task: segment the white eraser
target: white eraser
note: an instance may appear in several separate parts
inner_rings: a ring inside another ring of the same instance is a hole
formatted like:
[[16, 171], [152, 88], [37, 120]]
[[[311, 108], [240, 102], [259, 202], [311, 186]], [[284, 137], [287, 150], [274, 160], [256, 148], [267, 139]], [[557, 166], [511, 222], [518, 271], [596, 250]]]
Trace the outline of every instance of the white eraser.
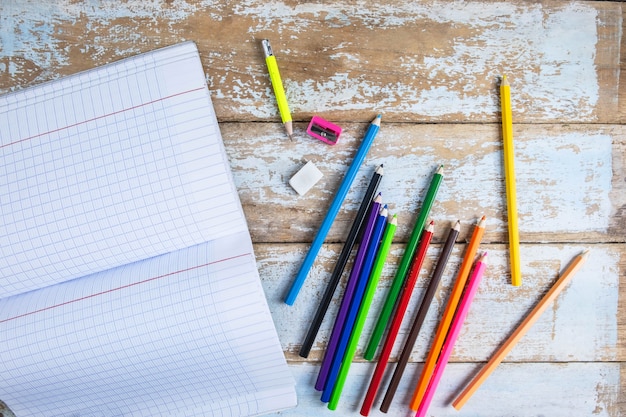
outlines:
[[289, 181], [289, 183], [294, 190], [300, 195], [303, 195], [311, 189], [323, 176], [322, 172], [309, 160], [300, 170], [293, 175]]

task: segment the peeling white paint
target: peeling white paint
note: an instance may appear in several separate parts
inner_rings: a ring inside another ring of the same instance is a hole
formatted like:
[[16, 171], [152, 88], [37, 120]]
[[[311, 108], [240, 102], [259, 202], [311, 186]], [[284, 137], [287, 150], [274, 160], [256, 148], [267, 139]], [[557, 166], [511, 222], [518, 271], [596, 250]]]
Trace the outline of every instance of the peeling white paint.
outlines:
[[[0, 4], [0, 44], [4, 57], [21, 56], [41, 68], [68, 64], [66, 52], [58, 46], [62, 40], [55, 23], [85, 20], [105, 26], [120, 18], [134, 18], [169, 23], [170, 29], [195, 13], [202, 13], [218, 21], [227, 13], [253, 20], [248, 31], [253, 34], [265, 31], [301, 33], [321, 24], [342, 27], [361, 25], [378, 30], [395, 28], [401, 25], [414, 25], [416, 21], [428, 21], [469, 28], [462, 38], [450, 39], [451, 51], [426, 52], [422, 63], [403, 57], [401, 65], [409, 74], [418, 72], [429, 75], [430, 84], [417, 87], [407, 84], [382, 84], [351, 71], [329, 75], [326, 79], [310, 79], [296, 82], [287, 72], [283, 75], [290, 105], [295, 112], [314, 112], [321, 108], [343, 111], [371, 107], [372, 97], [383, 97], [377, 104], [380, 111], [406, 112], [432, 117], [460, 114], [469, 117], [499, 111], [489, 89], [476, 89], [480, 85], [491, 84], [501, 72], [508, 72], [512, 85], [512, 100], [516, 112], [545, 120], [575, 118], [579, 121], [595, 121], [594, 111], [599, 99], [599, 85], [594, 61], [598, 39], [596, 9], [577, 2], [558, 7], [539, 4], [515, 5], [507, 3], [416, 2], [392, 5], [336, 2], [332, 4], [309, 3], [292, 6], [282, 2], [246, 1], [227, 11], [228, 6], [214, 0], [197, 3], [176, 2], [171, 5], [160, 1], [101, 2], [77, 3], [67, 0], [42, 2], [30, 6], [11, 2]], [[275, 104], [270, 100], [257, 101], [261, 92], [266, 97], [274, 97], [253, 82], [240, 83], [239, 90], [224, 92], [248, 114], [265, 119], [276, 114]], [[94, 45], [84, 45], [85, 52], [97, 56], [104, 52], [113, 37], [130, 40], [137, 35], [133, 28], [113, 25], [107, 37], [96, 36]], [[340, 59], [353, 68], [367, 68], [369, 57], [357, 52], [344, 52], [332, 54], [331, 59]], [[125, 49], [114, 51], [119, 56], [131, 55], [139, 51]], [[288, 59], [288, 45], [282, 53], [281, 59]], [[10, 76], [15, 76], [16, 67], [9, 67]]]
[[[331, 5], [308, 5], [292, 7], [280, 2], [262, 5], [251, 2], [236, 12], [259, 20], [255, 31], [278, 30], [294, 30], [294, 24], [300, 24], [303, 29], [314, 23], [314, 19], [301, 22], [302, 15], [324, 16], [327, 21], [338, 15], [345, 16], [345, 25], [355, 24], [385, 29], [413, 23], [416, 19], [469, 27], [475, 30], [467, 37], [452, 40], [453, 50], [448, 56], [442, 55], [425, 56], [422, 64], [403, 59], [401, 66], [407, 70], [427, 73], [432, 80], [440, 79], [453, 80], [446, 85], [438, 85], [434, 82], [420, 91], [404, 86], [378, 84], [370, 80], [358, 79], [353, 82], [346, 80], [338, 85], [332, 76], [325, 80], [309, 80], [291, 84], [288, 93], [295, 109], [306, 112], [315, 111], [311, 96], [330, 103], [335, 110], [357, 109], [361, 98], [368, 97], [367, 91], [386, 97], [379, 105], [382, 110], [390, 108], [400, 112], [411, 112], [428, 116], [440, 116], [459, 113], [469, 117], [488, 109], [497, 113], [498, 107], [489, 94], [475, 92], [473, 86], [493, 83], [502, 72], [508, 73], [512, 83], [514, 109], [524, 114], [526, 106], [532, 107], [531, 115], [549, 120], [575, 116], [579, 120], [594, 120], [593, 111], [599, 99], [599, 87], [594, 60], [597, 41], [597, 12], [594, 8], [576, 3], [566, 5], [547, 14], [542, 4], [518, 6], [507, 3], [495, 3], [487, 5], [480, 3], [409, 3], [391, 6], [372, 4], [367, 7], [337, 3]], [[348, 59], [357, 66], [367, 66], [367, 57], [351, 54]], [[346, 92], [353, 100], [344, 100], [340, 91]]]
[[[71, 23], [83, 19], [89, 21], [86, 29], [91, 29], [96, 22], [103, 26], [110, 26], [107, 36], [95, 36], [95, 44], [84, 46], [84, 52], [99, 55], [111, 44], [111, 36], [129, 39], [139, 35], [134, 28], [117, 25], [111, 26], [112, 22], [120, 18], [151, 19], [156, 27], [158, 22], [167, 22], [174, 23], [183, 21], [196, 12], [208, 13], [213, 19], [220, 20], [223, 15], [223, 7], [218, 0], [206, 0], [193, 4], [186, 2], [178, 2], [170, 7], [166, 2], [156, 0], [120, 2], [102, 2], [98, 1], [76, 2], [69, 0], [56, 1], [50, 0], [32, 3], [23, 1], [0, 2], [0, 46], [1, 54], [8, 57], [19, 56], [34, 62], [39, 67], [46, 68], [53, 64], [57, 66], [67, 64], [68, 57], [59, 44], [64, 41], [57, 31], [56, 24], [62, 22]], [[119, 50], [115, 53], [122, 58], [140, 52], [136, 50]], [[10, 76], [15, 76], [15, 72], [10, 72]]]
[[[609, 417], [616, 414], [606, 406], [612, 403], [607, 399], [619, 397], [620, 375], [620, 363], [518, 364], [501, 364], [459, 412], [449, 404], [463, 388], [463, 383], [473, 377], [477, 369], [475, 365], [451, 363], [447, 366], [429, 409], [428, 415], [440, 417], [465, 417], [470, 416], [493, 417], [533, 417], [542, 416], [561, 417], [582, 416]], [[291, 369], [296, 381], [299, 405], [295, 408], [270, 415], [267, 417], [319, 417], [324, 415], [357, 415], [376, 363], [356, 363], [351, 367], [335, 414], [327, 409], [327, 404], [320, 401], [320, 393], [313, 388], [319, 369], [317, 365], [291, 363]], [[383, 415], [378, 409], [381, 400], [378, 396], [370, 415], [375, 416], [408, 416], [413, 415], [408, 406], [421, 369], [419, 364], [409, 364], [388, 413]], [[380, 387], [383, 393], [389, 383], [386, 377]]]
[[[452, 218], [478, 218], [486, 213], [489, 218], [489, 231], [507, 230], [502, 147], [501, 142], [472, 137], [458, 137], [463, 147], [455, 148], [448, 138], [436, 137], [446, 132], [431, 130], [428, 138], [407, 137], [422, 132], [383, 125], [355, 184], [367, 184], [373, 168], [381, 163], [385, 165], [385, 173], [379, 189], [393, 212], [416, 213], [436, 167], [444, 164], [444, 179], [431, 214], [435, 222], [448, 221]], [[607, 134], [590, 130], [586, 133], [558, 131], [554, 133], [535, 129], [529, 130], [514, 125], [518, 216], [520, 233], [565, 233], [604, 232], [608, 229], [614, 204], [611, 200], [613, 169], [613, 138]], [[337, 184], [353, 155], [360, 139], [355, 124], [346, 129], [340, 142], [331, 148], [296, 130], [296, 143], [282, 143], [282, 137], [260, 130], [257, 137], [246, 139], [252, 143], [244, 149], [255, 149], [254, 155], [238, 152], [239, 147], [228, 147], [236, 184], [240, 192], [247, 193], [251, 190], [261, 192], [264, 203], [292, 208], [295, 194], [286, 182], [304, 163], [304, 159], [310, 159], [326, 176], [314, 187], [330, 201], [335, 192]], [[342, 207], [347, 210], [357, 210], [363, 190], [353, 187]], [[411, 224], [413, 219], [401, 219], [402, 225]], [[448, 149], [454, 152], [443, 157], [441, 152]], [[281, 152], [276, 152], [276, 146], [281, 146]]]
[[612, 163], [612, 139], [609, 135], [595, 134], [571, 133], [566, 135], [554, 135], [515, 142], [517, 187], [524, 192], [518, 194], [518, 210], [520, 218], [520, 231], [539, 232], [546, 230], [562, 232], [605, 231], [609, 228], [612, 206], [610, 196], [613, 172]]

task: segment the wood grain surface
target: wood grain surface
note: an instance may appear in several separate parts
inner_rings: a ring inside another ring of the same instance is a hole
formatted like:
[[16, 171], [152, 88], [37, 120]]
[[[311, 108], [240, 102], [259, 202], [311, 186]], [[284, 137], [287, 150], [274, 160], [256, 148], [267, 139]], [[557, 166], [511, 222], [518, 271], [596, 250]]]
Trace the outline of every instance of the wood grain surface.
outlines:
[[[436, 166], [444, 165], [444, 180], [431, 213], [436, 232], [390, 360], [395, 363], [450, 225], [460, 219], [462, 230], [390, 411], [389, 416], [410, 416], [407, 406], [474, 224], [484, 214], [488, 222], [480, 250], [489, 251], [489, 264], [428, 416], [626, 416], [626, 61], [625, 6], [620, 2], [550, 1], [344, 1], [187, 0], [100, 2], [14, 0], [0, 3], [0, 93], [14, 91], [188, 39], [197, 43], [234, 177], [253, 238], [259, 270], [283, 349], [298, 384], [298, 406], [276, 416], [356, 415], [375, 365], [360, 356], [367, 340], [362, 339], [337, 411], [328, 411], [313, 386], [341, 297], [337, 292], [308, 359], [300, 358], [298, 351], [375, 166], [384, 163], [385, 175], [380, 186], [384, 201], [399, 220], [398, 231], [363, 333], [368, 337], [387, 291]], [[573, 256], [588, 248], [590, 258], [559, 297], [460, 412], [449, 403], [546, 292]], [[378, 112], [384, 116], [381, 128], [294, 306], [282, 302], [369, 123]], [[511, 82], [523, 286], [510, 286], [506, 208], [498, 86], [502, 73]], [[295, 123], [295, 141], [289, 142], [282, 126], [260, 46], [263, 37], [272, 42]], [[338, 143], [331, 147], [306, 135], [305, 129], [313, 114], [321, 116], [344, 128]], [[312, 161], [325, 176], [305, 196], [298, 196], [287, 181], [307, 161]], [[11, 416], [10, 411], [0, 408], [0, 415]], [[377, 402], [371, 415], [380, 415]]]

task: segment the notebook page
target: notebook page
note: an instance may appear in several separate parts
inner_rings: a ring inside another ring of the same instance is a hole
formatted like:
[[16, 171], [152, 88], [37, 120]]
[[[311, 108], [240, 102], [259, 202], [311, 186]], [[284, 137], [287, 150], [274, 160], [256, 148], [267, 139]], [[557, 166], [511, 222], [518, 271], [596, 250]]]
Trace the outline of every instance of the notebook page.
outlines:
[[197, 50], [193, 43], [184, 43], [141, 55], [35, 87], [0, 97], [0, 234], [3, 238], [0, 254], [0, 297], [8, 296], [172, 251], [247, 229], [231, 174]]
[[239, 234], [61, 284], [0, 300], [0, 398], [19, 416], [92, 416], [115, 415], [133, 416], [176, 415], [196, 416], [217, 415], [253, 415], [295, 405], [295, 385], [284, 358], [259, 279], [248, 233]]

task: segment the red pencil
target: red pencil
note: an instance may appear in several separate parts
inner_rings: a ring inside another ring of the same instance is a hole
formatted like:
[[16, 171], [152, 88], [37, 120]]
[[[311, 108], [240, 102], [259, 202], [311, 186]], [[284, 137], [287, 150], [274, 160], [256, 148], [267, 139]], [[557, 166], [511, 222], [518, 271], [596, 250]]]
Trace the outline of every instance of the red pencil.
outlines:
[[429, 245], [433, 235], [434, 227], [434, 223], [432, 220], [425, 230], [415, 254], [412, 265], [406, 280], [405, 286], [401, 294], [398, 305], [389, 330], [382, 350], [360, 411], [360, 415], [367, 416], [373, 404], [377, 391], [379, 387], [390, 355], [397, 335], [409, 302]]

